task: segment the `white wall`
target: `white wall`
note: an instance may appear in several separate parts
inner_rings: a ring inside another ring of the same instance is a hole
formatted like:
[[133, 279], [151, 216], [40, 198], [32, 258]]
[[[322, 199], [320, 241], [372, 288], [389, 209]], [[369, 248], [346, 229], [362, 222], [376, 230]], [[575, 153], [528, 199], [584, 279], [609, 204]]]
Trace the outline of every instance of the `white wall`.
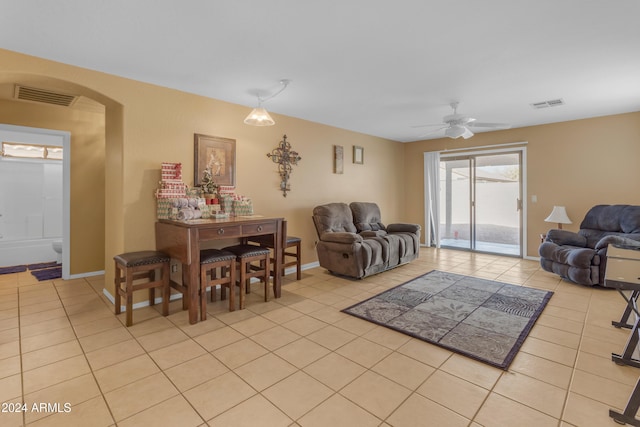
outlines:
[[[0, 157], [0, 240], [3, 250], [0, 254], [0, 266], [34, 262], [32, 255], [36, 250], [34, 240], [48, 238], [63, 239], [63, 161], [12, 158]], [[0, 129], [0, 142], [28, 143], [44, 145], [63, 146], [63, 138], [60, 136]], [[42, 242], [42, 254], [37, 257], [44, 260], [55, 260], [55, 254], [51, 248], [51, 241]], [[32, 241], [27, 245], [17, 243], [26, 240]]]

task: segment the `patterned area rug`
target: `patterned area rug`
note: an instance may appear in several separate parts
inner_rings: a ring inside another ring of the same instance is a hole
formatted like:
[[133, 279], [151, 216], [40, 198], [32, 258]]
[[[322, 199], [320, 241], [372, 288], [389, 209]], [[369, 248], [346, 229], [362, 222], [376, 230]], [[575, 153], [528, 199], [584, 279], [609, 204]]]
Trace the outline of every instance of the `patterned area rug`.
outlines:
[[550, 298], [553, 292], [502, 283], [494, 281], [439, 271], [433, 271], [343, 310], [344, 312], [392, 329], [506, 370], [509, 366]]

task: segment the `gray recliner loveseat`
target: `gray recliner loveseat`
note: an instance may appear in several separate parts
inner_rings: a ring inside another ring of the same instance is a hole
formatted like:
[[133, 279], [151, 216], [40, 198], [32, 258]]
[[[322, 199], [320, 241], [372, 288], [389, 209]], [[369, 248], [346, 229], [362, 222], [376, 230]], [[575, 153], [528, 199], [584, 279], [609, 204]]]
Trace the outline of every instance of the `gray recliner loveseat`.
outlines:
[[553, 229], [548, 231], [546, 238], [539, 248], [540, 262], [543, 269], [557, 274], [566, 279], [579, 284], [591, 286], [604, 284], [606, 264], [606, 252], [609, 244], [616, 244], [635, 247], [640, 247], [640, 206], [624, 205], [597, 205], [589, 210], [581, 224], [580, 229], [577, 233], [565, 230]]
[[400, 223], [384, 225], [381, 220], [380, 210], [377, 204], [365, 202], [354, 202], [349, 205], [345, 203], [332, 203], [315, 207], [313, 211], [313, 219], [319, 239], [316, 249], [320, 265], [333, 273], [358, 278], [366, 277], [409, 262], [419, 256], [421, 225]]

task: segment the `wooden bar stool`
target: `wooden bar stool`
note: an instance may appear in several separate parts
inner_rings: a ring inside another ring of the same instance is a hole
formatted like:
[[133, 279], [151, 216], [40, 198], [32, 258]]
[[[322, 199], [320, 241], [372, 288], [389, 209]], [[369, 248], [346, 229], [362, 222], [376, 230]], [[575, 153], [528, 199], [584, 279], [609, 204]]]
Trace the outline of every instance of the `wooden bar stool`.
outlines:
[[268, 302], [269, 290], [269, 257], [270, 253], [269, 249], [262, 248], [254, 245], [240, 244], [241, 245], [230, 246], [223, 249], [235, 254], [239, 273], [238, 281], [240, 285], [240, 301], [239, 305], [241, 310], [245, 308], [245, 293], [250, 293], [250, 279], [254, 277], [259, 278], [261, 282], [264, 282], [264, 300]]
[[[301, 238], [293, 236], [286, 235], [287, 231], [287, 222], [285, 219], [282, 224], [284, 237], [282, 257], [282, 267], [281, 274], [284, 278], [286, 268], [292, 266], [296, 266], [296, 280], [301, 280]], [[248, 243], [249, 242], [255, 243], [264, 248], [274, 249], [274, 240], [273, 235], [262, 235], [247, 238]], [[271, 258], [271, 262], [275, 267], [275, 259]], [[295, 248], [295, 253], [290, 250], [291, 248]], [[273, 269], [270, 275], [275, 276]], [[294, 259], [287, 261], [287, 257]]]
[[[125, 298], [126, 310], [126, 327], [132, 326], [133, 292], [144, 289], [149, 289], [149, 305], [155, 305], [155, 288], [162, 288], [162, 315], [167, 317], [169, 310], [170, 288], [170, 258], [166, 253], [155, 251], [141, 251], [119, 254], [114, 257], [115, 265], [115, 314], [121, 314], [121, 298]], [[155, 269], [161, 269], [161, 278], [156, 280]], [[133, 282], [144, 279], [143, 283], [134, 284]]]
[[[200, 252], [200, 262], [201, 266], [200, 283], [200, 316], [201, 320], [206, 320], [206, 296], [207, 288], [211, 286], [211, 301], [216, 301], [216, 286], [221, 284], [221, 299], [225, 300], [225, 288], [229, 288], [229, 311], [235, 311], [235, 305], [236, 261], [236, 254], [227, 251], [215, 249], [208, 249]], [[217, 269], [220, 269], [220, 276], [217, 275]]]

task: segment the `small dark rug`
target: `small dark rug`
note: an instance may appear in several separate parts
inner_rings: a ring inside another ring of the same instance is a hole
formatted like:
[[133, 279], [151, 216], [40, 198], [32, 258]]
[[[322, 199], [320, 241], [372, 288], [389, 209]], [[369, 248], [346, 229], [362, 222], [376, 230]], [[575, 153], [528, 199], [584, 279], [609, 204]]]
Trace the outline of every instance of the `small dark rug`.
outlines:
[[28, 270], [37, 270], [54, 267], [61, 266], [55, 261], [51, 261], [53, 262], [47, 262], [32, 264], [27, 265]]
[[496, 367], [507, 370], [536, 321], [554, 292], [439, 271], [433, 271], [424, 275], [342, 310], [347, 313], [489, 364]]
[[62, 276], [62, 267], [57, 267], [53, 268], [45, 269], [31, 271], [31, 274], [36, 277], [40, 281], [51, 280], [61, 278]]
[[17, 266], [0, 267], [0, 275], [5, 274], [9, 274], [14, 273], [23, 272], [27, 270], [27, 266], [25, 265], [15, 265]]

